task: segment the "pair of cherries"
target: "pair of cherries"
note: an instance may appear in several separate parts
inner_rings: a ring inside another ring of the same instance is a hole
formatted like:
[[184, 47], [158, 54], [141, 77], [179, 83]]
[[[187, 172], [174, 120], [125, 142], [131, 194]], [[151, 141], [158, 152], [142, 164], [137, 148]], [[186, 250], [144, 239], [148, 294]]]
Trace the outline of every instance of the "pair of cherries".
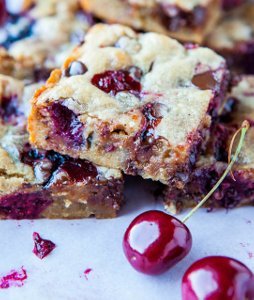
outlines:
[[[192, 244], [192, 237], [188, 228], [184, 223], [172, 216], [160, 211], [153, 210], [143, 213], [134, 219], [125, 232], [123, 243], [124, 252], [131, 265], [137, 270], [143, 273], [153, 275], [160, 274], [166, 271], [186, 256], [190, 251]], [[240, 262], [232, 258], [219, 256], [210, 256], [202, 259], [196, 262], [186, 271], [182, 280], [182, 300], [254, 300], [254, 276], [250, 270]]]
[[[190, 230], [184, 223], [191, 217], [193, 213], [207, 201], [231, 170], [233, 165], [237, 159], [244, 141], [245, 135], [249, 127], [248, 122], [244, 122], [242, 126], [235, 135], [241, 131], [241, 136], [235, 153], [227, 168], [219, 180], [213, 188], [193, 210], [181, 221], [174, 217], [163, 212], [154, 210], [143, 213], [135, 218], [126, 230], [123, 241], [123, 246], [124, 252], [129, 262], [136, 270], [146, 274], [154, 275], [163, 273], [181, 260], [190, 252], [192, 244], [192, 238]], [[194, 263], [185, 273], [182, 282], [182, 300], [254, 300], [254, 275], [247, 267], [237, 260], [228, 257], [216, 256], [204, 258]]]

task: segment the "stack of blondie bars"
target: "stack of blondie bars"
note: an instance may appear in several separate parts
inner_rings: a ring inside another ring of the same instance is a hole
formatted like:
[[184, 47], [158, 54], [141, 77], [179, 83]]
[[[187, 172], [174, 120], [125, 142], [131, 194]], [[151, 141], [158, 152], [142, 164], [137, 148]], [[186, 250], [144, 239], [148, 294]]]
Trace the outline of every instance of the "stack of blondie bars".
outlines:
[[254, 203], [254, 74], [254, 3], [243, 1], [196, 0], [189, 1], [173, 0], [62, 0], [23, 0], [18, 8], [7, 0], [0, 3], [3, 12], [0, 18], [0, 116], [1, 122], [0, 145], [0, 218], [81, 218], [93, 215], [99, 218], [115, 217], [123, 201], [123, 179], [125, 175], [137, 176], [161, 182], [165, 207], [172, 212], [191, 206], [200, 200], [216, 182], [227, 166], [229, 145], [233, 135], [245, 119], [251, 124], [241, 156], [233, 170], [234, 178], [229, 175], [208, 203], [209, 207], [231, 207]]

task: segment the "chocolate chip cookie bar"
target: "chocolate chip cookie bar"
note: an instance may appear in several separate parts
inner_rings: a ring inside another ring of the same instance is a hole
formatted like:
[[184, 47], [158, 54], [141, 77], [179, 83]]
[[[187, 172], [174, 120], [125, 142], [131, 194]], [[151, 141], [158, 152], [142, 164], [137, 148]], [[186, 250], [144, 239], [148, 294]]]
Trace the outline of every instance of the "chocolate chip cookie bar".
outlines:
[[251, 126], [247, 134], [245, 144], [240, 157], [233, 169], [234, 180], [229, 174], [219, 188], [212, 196], [208, 204], [209, 208], [218, 207], [232, 208], [241, 205], [254, 204], [254, 110], [254, 76], [242, 76], [235, 80], [231, 93], [226, 102], [220, 118], [220, 122], [214, 127], [212, 136], [207, 149], [206, 154], [202, 155], [188, 181], [182, 189], [170, 186], [165, 189], [165, 207], [172, 212], [177, 212], [183, 208], [195, 205], [202, 197], [208, 193], [218, 180], [227, 167], [228, 151], [232, 137], [235, 132], [240, 126], [243, 120], [248, 120]]
[[[191, 0], [187, 1], [183, 0], [151, 0], [147, 1], [141, 0], [81, 0], [81, 4], [85, 10], [90, 12], [98, 17], [111, 23], [118, 23], [130, 26], [136, 29], [144, 31], [153, 31], [165, 34], [182, 41], [189, 41], [201, 43], [206, 35], [215, 25], [220, 15], [221, 8], [221, 4], [220, 0]], [[105, 7], [109, 7], [109, 9], [105, 9]]]
[[75, 50], [68, 58], [61, 69], [54, 70], [45, 86], [36, 92], [32, 102], [32, 109], [29, 119], [30, 142], [41, 149], [52, 150], [76, 158], [89, 160], [99, 165], [122, 170], [127, 174], [138, 175], [167, 183], [176, 175], [180, 181], [182, 176], [187, 176], [199, 155], [200, 150], [204, 145], [209, 136], [212, 119], [218, 112], [228, 84], [228, 73], [224, 59], [210, 50], [192, 45], [183, 46], [175, 40], [163, 35], [153, 33], [137, 34], [132, 29], [119, 25], [96, 24], [86, 36], [85, 43]]
[[[14, 60], [15, 64], [22, 67], [24, 74], [15, 72], [13, 74], [3, 73], [7, 75], [19, 75], [19, 78], [35, 77], [35, 82], [39, 79], [47, 79], [52, 69], [60, 67], [66, 55], [78, 44], [83, 40], [86, 31], [93, 22], [92, 17], [84, 12], [80, 7], [78, 0], [64, 0], [60, 1], [54, 0], [22, 0], [17, 2], [13, 1], [6, 1], [6, 5], [3, 9], [0, 27], [0, 46], [8, 50], [8, 55]], [[5, 72], [0, 68], [1, 73]], [[29, 70], [31, 74], [27, 74]]]
[[233, 70], [241, 74], [245, 73], [248, 74], [254, 74], [254, 3], [247, 3], [225, 14], [225, 16], [214, 30], [207, 38], [206, 44], [211, 48], [222, 55], [226, 58], [229, 65]]
[[82, 218], [92, 216], [99, 218], [108, 218], [115, 217], [123, 201], [123, 180], [120, 171], [97, 166], [86, 160], [74, 159], [66, 155], [61, 155], [56, 152], [37, 149], [30, 146], [26, 129], [26, 115], [29, 110], [29, 99], [37, 85], [24, 86], [23, 82], [7, 76], [0, 75], [0, 219], [25, 219], [48, 218]]

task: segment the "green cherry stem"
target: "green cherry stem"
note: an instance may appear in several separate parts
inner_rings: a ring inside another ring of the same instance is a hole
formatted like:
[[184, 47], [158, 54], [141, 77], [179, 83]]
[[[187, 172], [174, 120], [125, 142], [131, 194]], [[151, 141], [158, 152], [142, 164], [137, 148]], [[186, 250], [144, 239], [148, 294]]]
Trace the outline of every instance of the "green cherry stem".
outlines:
[[[223, 181], [227, 175], [231, 172], [233, 166], [237, 160], [243, 146], [246, 134], [250, 126], [249, 122], [245, 120], [242, 124], [241, 128], [239, 129], [233, 137], [230, 149], [233, 145], [234, 140], [239, 132], [241, 132], [241, 134], [239, 142], [236, 150], [234, 155], [233, 156], [226, 169], [218, 181], [210, 191], [193, 209], [186, 215], [182, 221], [184, 223], [189, 220], [189, 219], [200, 207], [204, 205], [204, 204], [212, 195], [217, 189]], [[230, 151], [231, 153], [231, 148]]]

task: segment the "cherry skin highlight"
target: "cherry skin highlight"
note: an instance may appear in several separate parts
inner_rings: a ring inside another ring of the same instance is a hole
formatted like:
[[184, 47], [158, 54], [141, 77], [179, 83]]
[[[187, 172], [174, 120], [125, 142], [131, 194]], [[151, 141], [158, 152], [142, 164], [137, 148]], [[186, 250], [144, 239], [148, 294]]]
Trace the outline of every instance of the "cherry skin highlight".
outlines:
[[182, 284], [182, 300], [200, 300], [198, 299], [207, 300], [254, 300], [254, 275], [244, 264], [232, 258], [220, 256], [212, 256], [210, 257], [206, 257], [197, 261], [188, 268], [183, 277]]
[[188, 254], [192, 245], [192, 236], [187, 226], [177, 219], [161, 211], [152, 210], [141, 214], [134, 219], [126, 230], [123, 241], [123, 249], [126, 256], [131, 265], [138, 271], [146, 274], [153, 275], [164, 273]]

